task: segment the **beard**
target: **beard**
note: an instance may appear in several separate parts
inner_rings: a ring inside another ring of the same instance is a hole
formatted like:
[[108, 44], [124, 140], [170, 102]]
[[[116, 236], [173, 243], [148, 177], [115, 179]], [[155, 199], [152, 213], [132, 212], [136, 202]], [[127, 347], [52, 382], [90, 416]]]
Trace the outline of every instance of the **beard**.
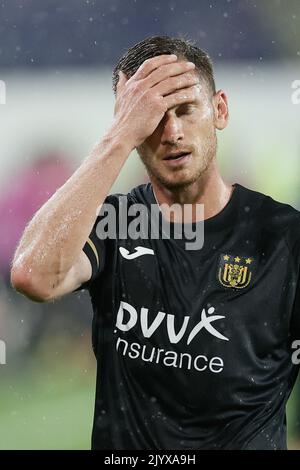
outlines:
[[[150, 178], [155, 180], [163, 187], [172, 191], [183, 189], [193, 184], [205, 175], [210, 166], [211, 163], [216, 156], [217, 148], [217, 141], [215, 129], [212, 135], [207, 137], [198, 145], [189, 146], [189, 150], [192, 154], [193, 162], [186, 168], [174, 170], [161, 169], [161, 161], [156, 165], [151, 155], [141, 149], [137, 150]], [[180, 148], [174, 146], [171, 151], [180, 151]]]

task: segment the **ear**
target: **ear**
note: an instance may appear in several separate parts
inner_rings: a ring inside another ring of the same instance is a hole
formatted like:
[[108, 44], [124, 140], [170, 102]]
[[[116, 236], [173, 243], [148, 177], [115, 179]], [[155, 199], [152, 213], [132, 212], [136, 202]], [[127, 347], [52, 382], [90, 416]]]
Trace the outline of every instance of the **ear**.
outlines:
[[213, 97], [214, 119], [214, 124], [217, 129], [222, 130], [227, 126], [229, 117], [228, 104], [227, 97], [224, 91], [222, 90], [218, 90]]

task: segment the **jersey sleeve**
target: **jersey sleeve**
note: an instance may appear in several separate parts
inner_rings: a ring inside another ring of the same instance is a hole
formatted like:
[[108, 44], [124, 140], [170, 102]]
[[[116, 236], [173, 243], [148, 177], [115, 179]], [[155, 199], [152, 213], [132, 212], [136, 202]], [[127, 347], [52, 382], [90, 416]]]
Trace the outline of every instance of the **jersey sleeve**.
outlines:
[[[108, 195], [102, 206], [87, 240], [83, 248], [84, 252], [90, 261], [92, 269], [92, 274], [90, 279], [79, 286], [74, 292], [84, 289], [89, 289], [94, 280], [104, 271], [106, 255], [107, 245], [107, 238], [102, 236], [101, 230], [99, 222], [101, 222], [103, 218], [107, 216], [107, 207], [113, 208], [115, 214], [117, 214], [119, 209], [119, 194]], [[117, 221], [117, 218], [112, 220]]]
[[84, 289], [88, 289], [92, 283], [100, 274], [103, 271], [105, 263], [105, 240], [101, 239], [97, 234], [97, 226], [101, 218], [98, 216], [95, 222], [87, 240], [82, 250], [88, 258], [91, 264], [92, 270], [92, 274], [90, 279], [79, 286], [74, 292]]

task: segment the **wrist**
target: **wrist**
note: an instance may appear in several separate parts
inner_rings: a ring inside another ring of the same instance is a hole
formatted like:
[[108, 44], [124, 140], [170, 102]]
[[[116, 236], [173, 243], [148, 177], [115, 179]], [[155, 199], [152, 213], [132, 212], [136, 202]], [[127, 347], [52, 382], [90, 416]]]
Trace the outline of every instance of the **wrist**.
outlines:
[[116, 156], [118, 155], [126, 160], [132, 151], [135, 147], [129, 142], [129, 139], [120, 132], [116, 132], [108, 130], [104, 136], [100, 140], [96, 142], [91, 152], [94, 157], [101, 156], [108, 154]]
[[129, 135], [126, 129], [122, 129], [122, 126], [117, 123], [113, 123], [104, 136], [103, 140], [108, 143], [109, 142], [115, 147], [126, 153], [130, 154], [134, 150], [136, 146], [134, 141], [131, 135]]

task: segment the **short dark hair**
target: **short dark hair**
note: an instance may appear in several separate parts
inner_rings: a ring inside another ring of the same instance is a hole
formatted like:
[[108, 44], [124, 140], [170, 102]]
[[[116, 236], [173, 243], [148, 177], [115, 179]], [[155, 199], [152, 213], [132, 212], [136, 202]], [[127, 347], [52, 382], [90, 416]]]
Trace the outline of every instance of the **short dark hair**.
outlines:
[[155, 36], [147, 38], [131, 47], [119, 60], [113, 71], [112, 82], [112, 88], [115, 95], [119, 78], [118, 74], [120, 70], [124, 72], [129, 79], [133, 75], [145, 60], [163, 54], [175, 54], [179, 57], [195, 63], [196, 69], [201, 77], [203, 78], [210, 88], [213, 94], [216, 92], [213, 70], [212, 60], [206, 52], [187, 39], [179, 38], [174, 38], [167, 36]]

